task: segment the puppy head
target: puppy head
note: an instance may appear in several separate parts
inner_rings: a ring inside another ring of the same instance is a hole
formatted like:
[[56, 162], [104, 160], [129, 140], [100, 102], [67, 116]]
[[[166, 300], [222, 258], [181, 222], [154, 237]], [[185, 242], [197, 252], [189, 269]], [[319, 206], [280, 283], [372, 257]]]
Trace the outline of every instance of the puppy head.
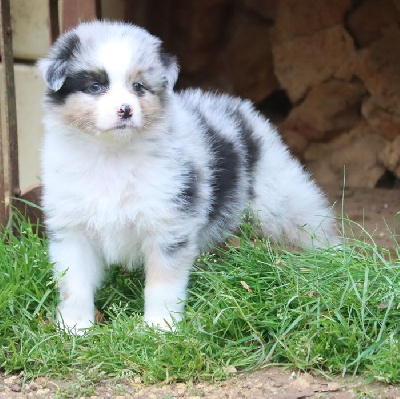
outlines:
[[178, 75], [178, 66], [174, 57], [162, 52], [160, 40], [141, 28], [130, 24], [95, 21], [81, 25], [59, 37], [50, 50], [48, 57], [39, 61], [38, 65], [48, 87], [45, 99], [45, 108], [48, 114], [64, 125], [69, 126], [83, 133], [102, 136], [129, 137], [137, 132], [150, 129], [163, 118], [165, 107]]

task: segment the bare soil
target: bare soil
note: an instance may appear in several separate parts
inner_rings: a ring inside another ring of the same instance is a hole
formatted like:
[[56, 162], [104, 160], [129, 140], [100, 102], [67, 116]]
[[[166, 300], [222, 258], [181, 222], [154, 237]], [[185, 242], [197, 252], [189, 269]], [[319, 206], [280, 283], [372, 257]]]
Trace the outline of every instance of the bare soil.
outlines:
[[358, 224], [358, 228], [356, 224], [347, 225], [345, 230], [348, 236], [354, 236], [362, 240], [368, 240], [367, 233], [371, 235], [374, 241], [378, 246], [392, 250], [395, 245], [393, 235], [400, 235], [400, 190], [388, 189], [348, 188], [344, 190], [336, 187], [326, 187], [325, 192], [332, 203], [335, 203], [335, 212], [338, 216], [342, 216], [342, 207], [343, 209], [343, 216]]
[[[178, 383], [169, 385], [161, 384], [153, 386], [146, 386], [136, 379], [122, 381], [111, 384], [105, 381], [95, 387], [95, 392], [87, 396], [91, 398], [125, 398], [158, 399], [177, 398], [198, 399], [203, 398], [216, 399], [225, 398], [229, 399], [244, 398], [252, 399], [265, 398], [278, 399], [323, 398], [384, 398], [391, 399], [400, 398], [400, 387], [391, 385], [375, 383], [369, 383], [359, 378], [351, 378], [351, 377], [326, 379], [319, 375], [314, 375], [307, 373], [299, 373], [274, 367], [261, 369], [250, 373], [241, 374], [227, 380], [216, 383]], [[74, 396], [85, 397], [78, 393], [74, 394], [72, 382], [66, 381], [51, 380], [42, 377], [33, 382], [23, 385], [18, 375], [0, 379], [0, 397], [13, 398], [24, 398], [28, 397], [41, 398], [57, 397], [64, 396], [67, 391], [67, 396]]]
[[[138, 379], [121, 381], [115, 385], [105, 381], [95, 387], [95, 393], [89, 397], [96, 398], [114, 397], [119, 398], [141, 398], [158, 399], [183, 397], [188, 398], [253, 398], [283, 398], [287, 399], [304, 398], [400, 398], [400, 386], [374, 383], [368, 383], [362, 379], [349, 377], [328, 379], [318, 375], [313, 375], [306, 373], [299, 373], [292, 370], [265, 367], [254, 372], [237, 375], [230, 379], [219, 383], [181, 383], [169, 385], [146, 386]], [[365, 231], [372, 236], [377, 245], [389, 249], [394, 253], [394, 245], [393, 234], [400, 229], [399, 222], [395, 216], [400, 210], [400, 190], [374, 189], [346, 189], [343, 193], [341, 189], [327, 187], [326, 192], [332, 203], [336, 201], [335, 210], [338, 215], [343, 214], [361, 226], [346, 227], [347, 233], [361, 239], [369, 239]], [[0, 397], [52, 397], [59, 396], [61, 392], [69, 391], [73, 395], [73, 382], [51, 380], [41, 377], [23, 386], [21, 376], [0, 376]], [[342, 199], [344, 195], [344, 200], [342, 208]]]

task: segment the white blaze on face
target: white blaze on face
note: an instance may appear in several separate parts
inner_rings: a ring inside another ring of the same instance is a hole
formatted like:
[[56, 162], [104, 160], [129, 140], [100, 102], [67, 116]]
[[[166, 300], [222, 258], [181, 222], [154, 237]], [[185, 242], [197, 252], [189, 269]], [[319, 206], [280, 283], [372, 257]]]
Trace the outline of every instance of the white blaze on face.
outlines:
[[[107, 73], [109, 80], [109, 87], [106, 93], [100, 96], [97, 102], [95, 119], [97, 127], [101, 130], [107, 130], [120, 129], [122, 124], [127, 128], [141, 128], [143, 119], [141, 105], [137, 96], [133, 93], [129, 79], [130, 70], [132, 67], [132, 55], [134, 52], [127, 42], [121, 41], [113, 41], [100, 46], [97, 52], [96, 56], [98, 63]], [[121, 119], [118, 112], [123, 104], [129, 105], [133, 112], [132, 117], [124, 120]]]
[[111, 80], [117, 80], [122, 77], [126, 77], [127, 74], [132, 65], [132, 58], [133, 54], [137, 53], [138, 49], [133, 48], [133, 44], [134, 43], [120, 40], [118, 41], [110, 41], [103, 44], [98, 48], [95, 57], [96, 57], [97, 65], [102, 66], [107, 72]]

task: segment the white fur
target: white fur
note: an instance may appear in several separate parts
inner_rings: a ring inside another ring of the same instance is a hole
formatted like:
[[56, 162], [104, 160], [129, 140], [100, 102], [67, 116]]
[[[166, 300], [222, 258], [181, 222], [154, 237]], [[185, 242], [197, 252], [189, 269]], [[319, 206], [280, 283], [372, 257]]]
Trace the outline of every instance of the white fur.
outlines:
[[[237, 228], [242, 213], [250, 200], [265, 234], [279, 241], [288, 241], [299, 245], [312, 246], [312, 234], [316, 246], [335, 241], [330, 209], [323, 195], [297, 161], [293, 159], [274, 128], [245, 101], [226, 96], [218, 96], [191, 90], [178, 95], [171, 91], [177, 72], [177, 63], [163, 64], [160, 60], [160, 41], [141, 29], [131, 25], [96, 22], [82, 25], [72, 32], [79, 35], [81, 46], [60, 70], [66, 75], [81, 68], [101, 68], [106, 69], [110, 82], [107, 92], [97, 97], [79, 92], [68, 95], [62, 104], [45, 103], [45, 138], [42, 156], [44, 195], [43, 201], [50, 238], [50, 257], [60, 281], [59, 324], [78, 333], [94, 323], [93, 293], [100, 286], [106, 267], [119, 263], [130, 269], [144, 264], [146, 275], [145, 300], [145, 322], [165, 328], [182, 317], [190, 268], [199, 252], [225, 238], [227, 232]], [[218, 146], [212, 148], [212, 131], [216, 132], [221, 143], [229, 142], [240, 164], [232, 186], [213, 220], [210, 216], [217, 196], [215, 188]], [[49, 70], [64, 42], [62, 37], [40, 67], [53, 95], [64, 84], [65, 76], [56, 76], [53, 80]], [[148, 81], [156, 94], [148, 93], [140, 99], [131, 89], [129, 77], [134, 69], [151, 71]], [[252, 171], [246, 159], [247, 151], [239, 121], [252, 129], [250, 134], [259, 154]], [[133, 115], [122, 130], [116, 127], [119, 122], [117, 111], [122, 103], [131, 104]], [[179, 203], [190, 175], [194, 198], [187, 196], [189, 204]], [[78, 103], [83, 109], [80, 125], [71, 120], [71, 114]], [[154, 122], [149, 122], [146, 112], [162, 115]]]

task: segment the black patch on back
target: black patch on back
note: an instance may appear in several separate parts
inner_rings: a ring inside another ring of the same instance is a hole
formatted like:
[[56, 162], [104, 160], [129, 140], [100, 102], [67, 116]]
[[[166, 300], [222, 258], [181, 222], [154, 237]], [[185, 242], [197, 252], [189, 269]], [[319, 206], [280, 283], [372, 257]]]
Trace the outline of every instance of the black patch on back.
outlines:
[[98, 70], [92, 71], [80, 71], [72, 73], [66, 77], [65, 81], [62, 87], [58, 91], [54, 91], [49, 89], [47, 92], [47, 96], [51, 103], [57, 105], [61, 105], [65, 103], [66, 99], [70, 94], [78, 92], [82, 92], [86, 90], [92, 83], [97, 82], [107, 87], [109, 86], [109, 79], [106, 71], [102, 69]]
[[198, 115], [199, 123], [199, 127], [203, 129], [208, 141], [209, 148], [213, 155], [210, 167], [212, 174], [210, 184], [212, 188], [212, 197], [210, 207], [208, 214], [208, 220], [211, 222], [216, 221], [225, 209], [229, 212], [229, 206], [233, 197], [234, 199], [238, 183], [239, 167], [240, 159], [233, 142], [222, 136], [208, 121], [205, 115], [197, 108], [186, 103], [189, 111]]
[[210, 148], [213, 155], [213, 164], [210, 166], [213, 172], [211, 184], [213, 190], [211, 204], [208, 216], [209, 221], [213, 221], [217, 219], [230, 202], [232, 197], [234, 197], [238, 182], [239, 155], [235, 149], [233, 143], [223, 136], [209, 124], [204, 115], [199, 114], [200, 118], [201, 124], [207, 137]]
[[229, 197], [236, 191], [238, 180], [239, 157], [234, 148], [234, 144], [218, 134], [215, 130], [211, 128], [207, 132], [208, 137], [211, 139], [211, 148], [216, 156], [213, 167], [214, 171], [213, 192], [213, 198], [209, 215], [209, 220], [211, 221], [216, 219], [229, 201]]
[[195, 169], [194, 165], [190, 163], [187, 164], [188, 170], [185, 176], [185, 185], [179, 197], [180, 209], [186, 212], [194, 212], [195, 208], [196, 200], [198, 196], [198, 186], [197, 182], [198, 174]]
[[243, 114], [240, 110], [236, 109], [233, 115], [238, 124], [240, 137], [242, 141], [246, 153], [245, 157], [246, 161], [246, 171], [249, 177], [249, 195], [251, 199], [254, 195], [253, 189], [254, 173], [255, 167], [257, 163], [260, 158], [260, 150], [261, 144], [259, 139], [254, 137], [252, 128], [247, 120]]

